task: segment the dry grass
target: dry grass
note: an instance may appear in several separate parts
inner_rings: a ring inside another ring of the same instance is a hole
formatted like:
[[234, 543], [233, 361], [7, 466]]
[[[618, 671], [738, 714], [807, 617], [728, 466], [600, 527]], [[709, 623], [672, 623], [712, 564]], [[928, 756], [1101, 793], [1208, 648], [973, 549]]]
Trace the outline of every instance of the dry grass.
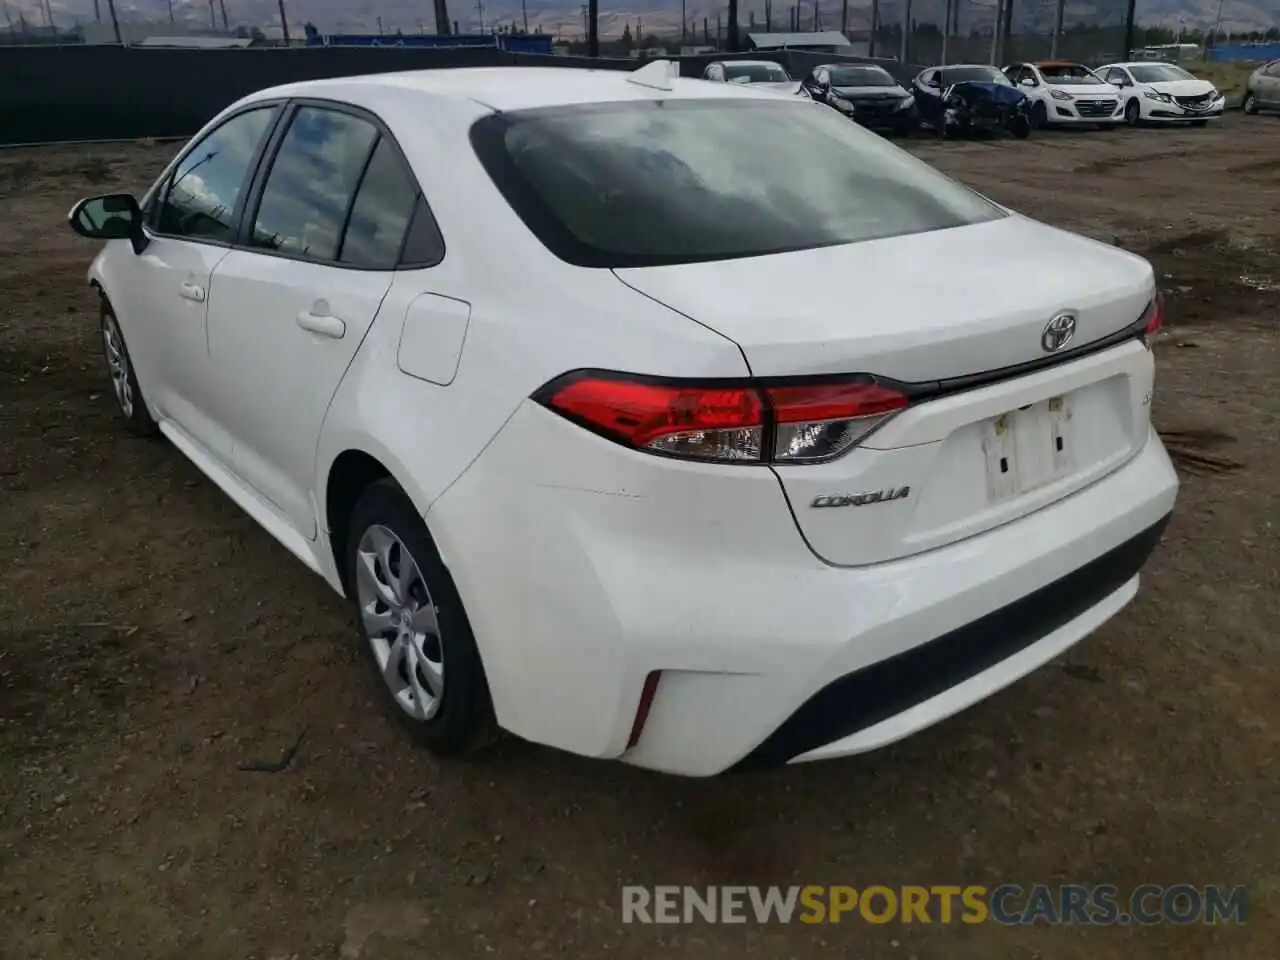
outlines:
[[1229, 96], [1242, 96], [1249, 77], [1258, 65], [1251, 62], [1240, 62], [1226, 63], [1206, 61], [1188, 65], [1187, 69], [1198, 77], [1211, 81], [1222, 92]]

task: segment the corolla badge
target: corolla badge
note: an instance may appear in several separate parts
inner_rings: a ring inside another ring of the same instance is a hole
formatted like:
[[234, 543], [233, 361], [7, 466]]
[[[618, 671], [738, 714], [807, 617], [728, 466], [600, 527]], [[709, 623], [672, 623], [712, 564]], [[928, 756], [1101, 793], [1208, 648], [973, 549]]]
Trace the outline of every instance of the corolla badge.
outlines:
[[821, 495], [814, 498], [810, 505], [813, 508], [828, 508], [852, 506], [861, 506], [877, 503], [887, 502], [908, 497], [910, 492], [910, 486], [903, 486], [896, 489], [891, 488], [878, 491], [848, 495]]
[[1056, 315], [1045, 325], [1041, 337], [1041, 346], [1045, 351], [1050, 353], [1059, 351], [1069, 344], [1075, 333], [1077, 320], [1075, 313], [1065, 312]]

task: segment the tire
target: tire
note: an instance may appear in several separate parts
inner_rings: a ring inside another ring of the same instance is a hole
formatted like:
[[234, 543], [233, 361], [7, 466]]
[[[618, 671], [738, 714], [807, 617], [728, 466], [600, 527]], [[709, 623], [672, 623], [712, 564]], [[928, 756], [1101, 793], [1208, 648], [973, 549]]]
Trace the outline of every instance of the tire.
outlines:
[[1026, 139], [1030, 136], [1032, 125], [1029, 119], [1024, 116], [1018, 116], [1011, 119], [1009, 128], [1012, 135], [1018, 139]]
[[1036, 130], [1044, 129], [1048, 124], [1048, 114], [1046, 105], [1041, 101], [1037, 101], [1033, 106], [1031, 111], [1030, 118], [1031, 126]]
[[1136, 98], [1131, 98], [1126, 104], [1124, 112], [1125, 122], [1132, 127], [1136, 127], [1140, 125], [1141, 121], [1141, 110], [1139, 102]]
[[894, 129], [895, 136], [902, 138], [910, 138], [914, 133], [916, 125], [910, 122], [903, 122], [896, 125]]
[[1243, 100], [1242, 105], [1243, 112], [1248, 115], [1254, 115], [1258, 113], [1258, 105], [1256, 97], [1253, 92], [1247, 92]]
[[127, 429], [136, 436], [153, 437], [159, 433], [158, 426], [150, 414], [122, 333], [112, 306], [103, 295], [100, 310], [100, 328], [104, 353], [116, 408]]
[[391, 480], [379, 480], [368, 487], [357, 501], [348, 525], [343, 559], [348, 589], [383, 702], [417, 744], [442, 757], [470, 754], [494, 740], [497, 727], [481, 659], [461, 599], [420, 515], [403, 491]]
[[1197, 120], [1190, 121], [1190, 126], [1198, 128], [1205, 127], [1208, 121], [1205, 119], [1201, 119]]

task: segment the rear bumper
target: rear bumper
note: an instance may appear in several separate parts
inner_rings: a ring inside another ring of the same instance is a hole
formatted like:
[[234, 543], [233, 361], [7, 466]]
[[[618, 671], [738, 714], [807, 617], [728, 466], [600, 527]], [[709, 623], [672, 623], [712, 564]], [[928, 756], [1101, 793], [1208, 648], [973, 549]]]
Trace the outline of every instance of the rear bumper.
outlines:
[[[856, 753], [887, 743], [983, 697], [1058, 653], [1112, 614], [1135, 594], [1137, 574], [1155, 547], [1169, 519], [1168, 514], [1147, 529], [1072, 572], [988, 614], [922, 644], [832, 681], [809, 699], [734, 769], [744, 769]], [[1020, 671], [1015, 658], [1026, 654], [1021, 664], [1029, 669]]]
[[[682, 463], [624, 450], [531, 403], [523, 406], [475, 464], [432, 508], [426, 519], [464, 600], [484, 661], [499, 723], [519, 736], [563, 749], [685, 775], [709, 776], [735, 767], [844, 755], [878, 747], [943, 719], [1026, 674], [1094, 630], [1135, 595], [1137, 571], [1176, 499], [1177, 478], [1155, 433], [1131, 460], [1094, 484], [1023, 518], [944, 547], [872, 566], [833, 568], [816, 559], [800, 536], [777, 479], [770, 471]], [[639, 742], [627, 747], [646, 677], [657, 670], [661, 677]]]

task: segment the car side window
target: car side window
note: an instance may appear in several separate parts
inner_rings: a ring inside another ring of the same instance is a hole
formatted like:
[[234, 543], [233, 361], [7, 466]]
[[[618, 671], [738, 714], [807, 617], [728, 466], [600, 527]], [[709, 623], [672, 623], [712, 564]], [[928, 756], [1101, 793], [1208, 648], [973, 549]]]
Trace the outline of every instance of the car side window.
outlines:
[[1127, 74], [1122, 69], [1114, 68], [1108, 72], [1106, 79], [1109, 83], [1120, 84], [1124, 84], [1128, 82]]
[[349, 265], [377, 269], [393, 269], [398, 263], [409, 223], [414, 216], [419, 193], [416, 181], [389, 139], [383, 137], [378, 140], [356, 194], [338, 256], [339, 262]]
[[359, 181], [380, 133], [372, 123], [347, 113], [321, 107], [301, 106], [295, 111], [268, 173], [249, 238], [249, 245], [309, 259], [334, 261], [338, 255], [344, 225]]
[[231, 244], [234, 238], [237, 204], [250, 172], [249, 167], [264, 135], [273, 120], [277, 107], [272, 105], [237, 114], [209, 133], [183, 157], [164, 186], [156, 193], [162, 196], [152, 220], [157, 232], [171, 236]]
[[930, 70], [921, 75], [921, 84], [928, 87], [936, 87], [938, 84], [936, 71]]

